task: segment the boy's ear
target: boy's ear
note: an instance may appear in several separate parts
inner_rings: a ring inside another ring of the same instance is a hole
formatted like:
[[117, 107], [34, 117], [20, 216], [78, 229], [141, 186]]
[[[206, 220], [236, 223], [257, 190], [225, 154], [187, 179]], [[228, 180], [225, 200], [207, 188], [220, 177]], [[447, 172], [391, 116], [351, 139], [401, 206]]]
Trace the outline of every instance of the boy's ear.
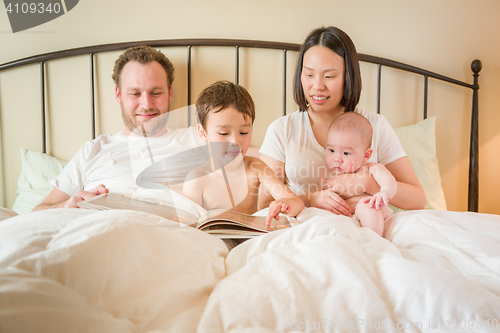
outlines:
[[373, 149], [372, 148], [368, 148], [365, 152], [364, 160], [365, 162], [370, 159], [373, 153]]
[[197, 131], [199, 136], [202, 140], [206, 142], [208, 141], [207, 134], [205, 130], [201, 124], [198, 124], [197, 127]]

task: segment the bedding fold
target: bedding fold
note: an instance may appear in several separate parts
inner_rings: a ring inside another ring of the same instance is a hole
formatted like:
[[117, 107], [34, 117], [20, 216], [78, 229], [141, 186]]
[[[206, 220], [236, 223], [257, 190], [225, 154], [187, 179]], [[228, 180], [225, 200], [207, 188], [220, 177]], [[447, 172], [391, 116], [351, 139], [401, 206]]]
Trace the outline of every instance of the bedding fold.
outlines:
[[[473, 332], [478, 330], [492, 332], [497, 330], [487, 323], [500, 316], [500, 288], [498, 269], [500, 217], [436, 211], [419, 211], [395, 214], [386, 224], [386, 240], [367, 228], [357, 228], [350, 218], [325, 216], [308, 219], [298, 227], [260, 237], [237, 247], [225, 258], [228, 276], [219, 283], [211, 294], [198, 327], [198, 332], [239, 332], [254, 327], [270, 332], [309, 331], [331, 332], [335, 331], [358, 332], [396, 331], [414, 332], [447, 330]], [[473, 329], [461, 330], [460, 323], [466, 327], [472, 324]]]
[[398, 212], [387, 221], [383, 239], [370, 229], [358, 227], [354, 219], [308, 208], [297, 217], [301, 224], [290, 229], [278, 231], [246, 241], [229, 252], [221, 240], [197, 230], [147, 213], [119, 210], [98, 212], [80, 209], [60, 209], [37, 212], [14, 217], [0, 223], [0, 331], [13, 332], [278, 332], [302, 331], [341, 332], [422, 332], [431, 331], [476, 332], [495, 332], [494, 320], [500, 319], [500, 217], [493, 215], [439, 211]]
[[204, 233], [146, 213], [117, 210], [99, 212], [71, 209], [60, 209], [22, 215], [3, 222], [0, 227], [0, 331], [18, 332], [68, 332], [72, 331], [143, 332], [158, 330], [165, 332], [194, 332], [207, 299], [213, 288], [225, 275], [224, 259], [228, 252], [223, 242]]

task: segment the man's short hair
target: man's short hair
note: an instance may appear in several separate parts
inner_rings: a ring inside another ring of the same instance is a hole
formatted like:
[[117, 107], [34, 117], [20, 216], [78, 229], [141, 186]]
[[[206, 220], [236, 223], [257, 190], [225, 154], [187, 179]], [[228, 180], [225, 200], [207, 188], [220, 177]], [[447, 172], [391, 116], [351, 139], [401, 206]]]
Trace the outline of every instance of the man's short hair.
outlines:
[[209, 113], [212, 112], [216, 113], [231, 106], [244, 115], [250, 117], [253, 123], [255, 119], [255, 110], [254, 103], [251, 96], [243, 86], [225, 80], [223, 81], [217, 81], [202, 91], [199, 96], [196, 103], [196, 107], [199, 121], [205, 129]]
[[369, 121], [362, 115], [356, 112], [352, 111], [348, 111], [341, 114], [334, 119], [330, 125], [328, 132], [333, 131], [351, 131], [355, 132], [361, 136], [363, 143], [367, 149], [371, 147], [372, 136], [373, 130], [371, 125]]
[[166, 56], [160, 51], [153, 48], [149, 46], [137, 46], [126, 49], [119, 57], [115, 62], [114, 68], [112, 76], [114, 82], [116, 86], [120, 87], [120, 76], [123, 69], [126, 64], [130, 61], [135, 61], [143, 65], [154, 61], [158, 62], [164, 69], [166, 73], [168, 82], [168, 87], [170, 88], [174, 79], [174, 66]]

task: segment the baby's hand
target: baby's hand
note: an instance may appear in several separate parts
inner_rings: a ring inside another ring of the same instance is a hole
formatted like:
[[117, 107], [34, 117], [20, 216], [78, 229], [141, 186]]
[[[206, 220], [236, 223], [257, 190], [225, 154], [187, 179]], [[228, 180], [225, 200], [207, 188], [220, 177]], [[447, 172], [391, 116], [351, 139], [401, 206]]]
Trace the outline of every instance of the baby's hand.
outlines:
[[369, 203], [369, 207], [378, 210], [383, 207], [388, 207], [389, 197], [389, 193], [385, 190], [380, 190], [382, 191], [376, 193], [370, 198]]
[[285, 213], [285, 214], [289, 213], [291, 209], [289, 205], [285, 203], [278, 201], [273, 201], [269, 206], [268, 217], [267, 215], [266, 225], [269, 226], [271, 225], [271, 222], [273, 218], [277, 220], [279, 219], [279, 213]]

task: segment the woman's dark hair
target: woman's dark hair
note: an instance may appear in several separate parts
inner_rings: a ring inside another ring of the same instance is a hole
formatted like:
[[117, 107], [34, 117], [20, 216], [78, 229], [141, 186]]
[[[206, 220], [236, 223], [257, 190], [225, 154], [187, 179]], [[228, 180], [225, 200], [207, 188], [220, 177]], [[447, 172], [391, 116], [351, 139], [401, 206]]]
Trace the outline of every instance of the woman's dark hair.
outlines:
[[343, 97], [340, 103], [345, 107], [345, 111], [353, 111], [358, 103], [360, 97], [362, 84], [359, 63], [359, 58], [354, 44], [348, 35], [338, 28], [334, 27], [322, 27], [312, 31], [301, 46], [299, 53], [294, 80], [293, 96], [295, 101], [299, 106], [300, 111], [307, 111], [307, 103], [301, 81], [301, 76], [303, 64], [303, 60], [305, 52], [312, 47], [317, 45], [326, 47], [333, 51], [344, 59], [345, 69], [344, 88]]

